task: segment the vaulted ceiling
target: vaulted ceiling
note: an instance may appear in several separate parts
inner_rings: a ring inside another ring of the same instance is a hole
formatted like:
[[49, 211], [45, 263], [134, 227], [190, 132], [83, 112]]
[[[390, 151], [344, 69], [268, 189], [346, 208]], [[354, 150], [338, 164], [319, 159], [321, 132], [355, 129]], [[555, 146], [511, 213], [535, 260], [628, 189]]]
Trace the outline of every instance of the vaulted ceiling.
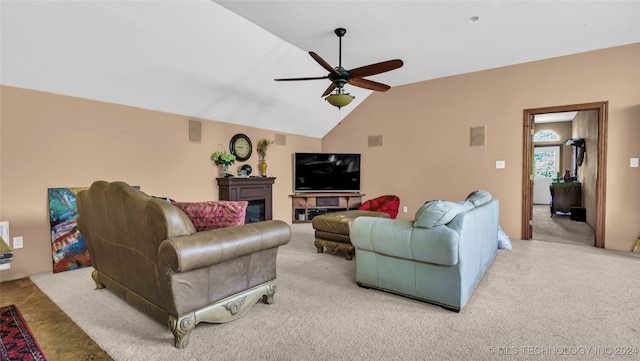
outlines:
[[640, 1], [212, 1], [206, 0], [172, 1], [0, 1], [1, 32], [0, 83], [8, 85], [121, 104], [321, 138], [370, 95], [371, 91], [347, 85], [345, 89], [357, 98], [351, 104], [338, 110], [320, 98], [330, 81], [274, 82], [274, 78], [326, 76], [327, 72], [307, 52], [313, 50], [333, 66], [338, 66], [338, 40], [333, 29], [343, 26], [348, 31], [343, 39], [342, 64], [347, 69], [396, 58], [404, 60], [403, 68], [368, 78], [395, 87], [411, 83], [470, 72], [640, 42]]

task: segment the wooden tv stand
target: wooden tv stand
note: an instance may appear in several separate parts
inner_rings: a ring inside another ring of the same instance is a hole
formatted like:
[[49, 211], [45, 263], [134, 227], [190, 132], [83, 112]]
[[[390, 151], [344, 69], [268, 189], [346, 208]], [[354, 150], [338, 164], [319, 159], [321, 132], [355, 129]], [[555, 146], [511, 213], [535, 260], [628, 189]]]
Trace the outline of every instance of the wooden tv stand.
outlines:
[[291, 195], [292, 201], [292, 223], [305, 223], [310, 222], [314, 216], [331, 212], [356, 209], [362, 204], [362, 198], [366, 194], [358, 193], [341, 193], [305, 192]]

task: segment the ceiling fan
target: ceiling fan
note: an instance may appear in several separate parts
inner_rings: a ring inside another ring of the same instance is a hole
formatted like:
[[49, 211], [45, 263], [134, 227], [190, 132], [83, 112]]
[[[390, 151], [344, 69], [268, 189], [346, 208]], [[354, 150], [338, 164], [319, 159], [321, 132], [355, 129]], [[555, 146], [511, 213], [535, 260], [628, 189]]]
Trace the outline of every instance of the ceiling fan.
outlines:
[[[363, 78], [370, 76], [390, 71], [399, 68], [403, 66], [403, 61], [399, 59], [390, 60], [360, 67], [349, 70], [342, 67], [341, 62], [342, 37], [346, 34], [346, 29], [342, 28], [336, 28], [335, 33], [339, 38], [339, 63], [338, 67], [333, 67], [321, 57], [313, 51], [308, 51], [312, 58], [330, 73], [328, 75], [320, 77], [286, 78], [273, 79], [276, 81], [294, 81], [309, 80], [328, 79], [332, 82], [322, 95], [330, 103], [339, 108], [348, 104], [355, 98], [349, 94], [344, 92], [344, 84], [350, 84], [359, 87], [375, 91], [387, 91], [391, 86]], [[335, 93], [329, 94], [335, 90]]]

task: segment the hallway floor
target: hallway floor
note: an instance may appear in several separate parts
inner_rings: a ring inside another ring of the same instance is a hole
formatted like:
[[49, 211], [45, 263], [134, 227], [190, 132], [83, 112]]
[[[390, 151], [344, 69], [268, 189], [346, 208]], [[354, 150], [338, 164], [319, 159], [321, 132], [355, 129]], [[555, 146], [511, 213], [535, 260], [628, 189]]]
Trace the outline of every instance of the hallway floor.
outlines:
[[542, 205], [534, 204], [533, 209], [533, 239], [545, 241], [568, 243], [589, 246], [595, 246], [595, 235], [594, 231], [586, 222], [582, 222], [571, 220], [569, 215], [557, 214], [550, 218], [550, 211], [548, 205]]

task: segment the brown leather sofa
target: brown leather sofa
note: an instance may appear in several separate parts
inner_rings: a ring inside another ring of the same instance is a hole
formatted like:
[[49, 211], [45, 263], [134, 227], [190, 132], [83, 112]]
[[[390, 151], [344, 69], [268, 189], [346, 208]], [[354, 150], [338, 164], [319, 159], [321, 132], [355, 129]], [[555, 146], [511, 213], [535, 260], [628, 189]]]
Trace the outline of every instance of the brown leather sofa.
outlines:
[[86, 240], [94, 270], [92, 276], [98, 289], [107, 287], [133, 305], [162, 323], [167, 323], [174, 336], [175, 347], [182, 348], [188, 344], [190, 331], [200, 322], [220, 323], [234, 320], [246, 312], [260, 299], [267, 304], [273, 303], [276, 290], [276, 260], [278, 247], [289, 242], [292, 234], [289, 225], [281, 221], [268, 221], [198, 232], [185, 213], [165, 200], [151, 197], [123, 182], [96, 181], [89, 189], [77, 194], [78, 226]]

